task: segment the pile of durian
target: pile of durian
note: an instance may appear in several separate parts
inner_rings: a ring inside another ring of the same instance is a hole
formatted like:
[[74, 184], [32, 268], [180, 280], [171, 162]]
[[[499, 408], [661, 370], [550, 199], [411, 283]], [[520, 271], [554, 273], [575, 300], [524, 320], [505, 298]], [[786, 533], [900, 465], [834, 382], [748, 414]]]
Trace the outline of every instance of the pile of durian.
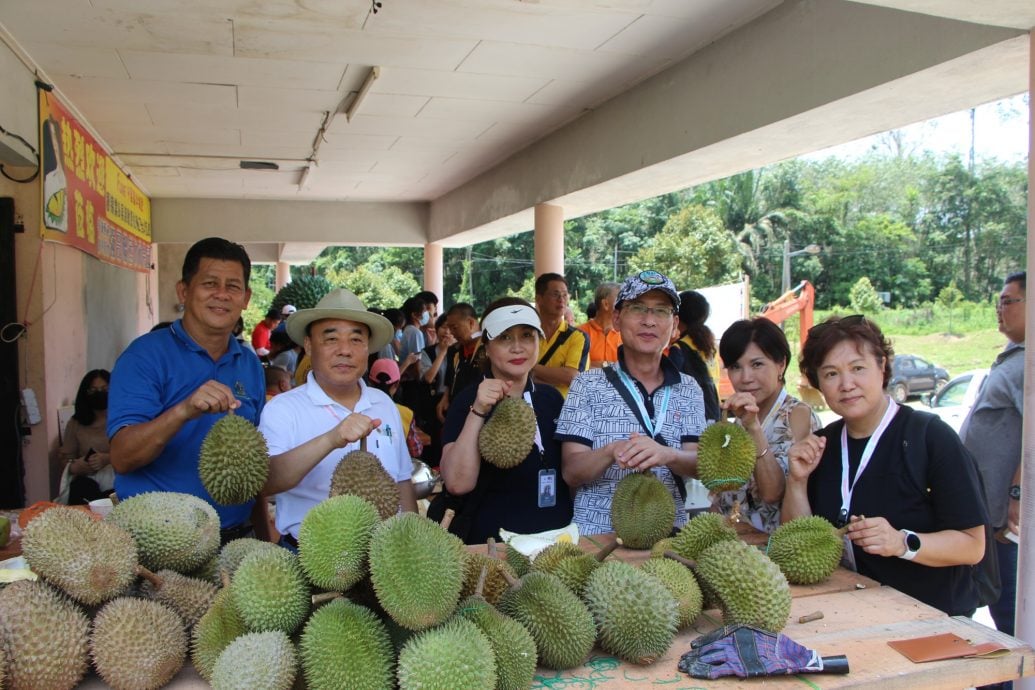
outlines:
[[[537, 665], [561, 670], [583, 665], [594, 646], [634, 664], [651, 664], [667, 652], [677, 631], [693, 624], [707, 598], [720, 607], [726, 622], [748, 623], [776, 631], [786, 624], [791, 601], [786, 576], [763, 552], [740, 542], [725, 517], [713, 514], [699, 515], [674, 537], [654, 544], [654, 556], [639, 568], [609, 557], [613, 546], [591, 555], [572, 543], [553, 544], [530, 560], [511, 548], [500, 558], [491, 543], [488, 555], [471, 551], [440, 525], [413, 513], [396, 514], [384, 520], [372, 502], [348, 492], [330, 498], [311, 509], [300, 527], [298, 555], [274, 544], [242, 538], [219, 547], [219, 518], [208, 503], [183, 493], [145, 493], [123, 501], [102, 522], [75, 508], [52, 508], [31, 521], [23, 534], [23, 554], [40, 580], [15, 582], [0, 591], [0, 688], [73, 688], [91, 669], [112, 688], [158, 688], [168, 683], [188, 660], [214, 688], [419, 688], [530, 688]], [[792, 538], [841, 544], [827, 522], [796, 531]]]

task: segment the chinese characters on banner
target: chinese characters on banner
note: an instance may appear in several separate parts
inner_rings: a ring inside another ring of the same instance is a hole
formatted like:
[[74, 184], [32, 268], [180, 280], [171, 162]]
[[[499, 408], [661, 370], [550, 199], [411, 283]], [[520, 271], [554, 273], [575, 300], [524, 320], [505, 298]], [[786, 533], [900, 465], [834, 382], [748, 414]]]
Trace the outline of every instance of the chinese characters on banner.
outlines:
[[43, 208], [42, 238], [73, 246], [106, 262], [139, 271], [148, 271], [151, 263], [151, 225], [150, 200], [120, 169], [101, 146], [52, 93], [40, 89], [40, 139], [43, 151], [43, 172], [41, 176]]

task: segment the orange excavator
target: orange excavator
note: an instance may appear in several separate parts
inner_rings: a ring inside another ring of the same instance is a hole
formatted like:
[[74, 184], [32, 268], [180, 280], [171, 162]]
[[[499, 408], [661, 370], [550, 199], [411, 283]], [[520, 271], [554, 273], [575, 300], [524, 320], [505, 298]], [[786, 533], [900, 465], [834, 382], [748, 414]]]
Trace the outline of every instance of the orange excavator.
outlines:
[[[795, 314], [800, 314], [799, 337], [799, 353], [804, 344], [809, 330], [813, 325], [813, 313], [815, 298], [815, 288], [809, 281], [803, 280], [798, 285], [764, 306], [759, 316], [770, 320], [778, 325]], [[798, 387], [799, 398], [814, 408], [825, 408], [825, 402], [819, 391], [812, 387], [803, 379]], [[724, 399], [733, 393], [733, 389], [723, 368], [719, 388], [720, 399]]]

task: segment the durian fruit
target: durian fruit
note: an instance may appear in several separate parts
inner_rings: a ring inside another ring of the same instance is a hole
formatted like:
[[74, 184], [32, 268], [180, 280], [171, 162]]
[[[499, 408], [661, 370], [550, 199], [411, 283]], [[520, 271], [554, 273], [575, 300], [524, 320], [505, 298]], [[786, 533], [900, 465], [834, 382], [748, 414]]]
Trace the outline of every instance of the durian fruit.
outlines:
[[294, 278], [277, 292], [271, 303], [271, 309], [281, 310], [284, 306], [289, 304], [295, 306], [298, 310], [315, 308], [318, 302], [331, 291], [332, 287], [329, 281], [321, 275], [307, 275]]
[[775, 530], [771, 536], [767, 548], [767, 555], [782, 571], [790, 583], [805, 585], [817, 583], [829, 577], [837, 567], [843, 554], [844, 542], [843, 537], [847, 527], [839, 531], [827, 520], [819, 516], [802, 516], [785, 523]]
[[162, 687], [172, 679], [184, 664], [187, 648], [187, 637], [181, 617], [170, 608], [157, 602], [138, 598], [120, 597], [106, 604], [94, 618], [90, 638], [90, 649], [94, 667], [103, 680], [115, 690], [148, 690]]
[[494, 655], [488, 640], [475, 624], [462, 618], [455, 618], [439, 626], [416, 635], [407, 642], [400, 653], [398, 663], [398, 680], [400, 690], [485, 690], [495, 687], [497, 679]]
[[213, 584], [217, 586], [221, 586], [221, 578], [219, 569], [218, 553], [196, 569], [186, 573], [189, 577]]
[[22, 538], [22, 552], [33, 571], [81, 603], [92, 606], [105, 602], [126, 591], [135, 582], [137, 563], [137, 548], [132, 535], [114, 524], [97, 521], [84, 511], [65, 507], [57, 507], [40, 514], [27, 525]]
[[517, 577], [521, 577], [528, 573], [531, 569], [531, 559], [527, 556], [508, 544], [504, 556], [505, 560]]
[[490, 417], [483, 425], [478, 437], [478, 446], [481, 457], [491, 464], [503, 469], [509, 469], [517, 466], [528, 456], [534, 443], [536, 427], [536, 419], [534, 409], [522, 398], [506, 397], [496, 404]]
[[208, 610], [217, 592], [217, 587], [209, 582], [183, 575], [171, 570], [164, 570], [154, 574], [142, 567], [140, 573], [144, 580], [140, 590], [145, 597], [167, 605], [179, 614], [188, 629], [195, 625]]
[[305, 681], [310, 690], [337, 690], [343, 688], [354, 690], [379, 690], [393, 687], [395, 651], [384, 623], [369, 609], [341, 597], [319, 608], [311, 615], [302, 632], [299, 647]]
[[219, 656], [213, 669], [211, 683], [213, 690], [253, 690], [260, 688], [267, 690], [289, 690], [293, 687], [297, 670], [295, 646], [283, 631], [272, 631], [248, 633], [237, 638], [228, 645]]
[[367, 575], [367, 554], [372, 533], [381, 520], [377, 510], [369, 501], [354, 495], [347, 494], [330, 498], [311, 508], [304, 518], [300, 527], [298, 540], [299, 560], [303, 570], [311, 583], [317, 587], [327, 590], [345, 591]]
[[518, 621], [526, 628], [535, 640], [539, 663], [548, 668], [560, 670], [576, 667], [584, 662], [593, 646], [596, 636], [596, 630], [592, 616], [584, 603], [555, 576], [541, 571], [532, 571], [513, 584], [501, 598], [499, 607], [502, 612]]
[[244, 503], [259, 494], [268, 477], [270, 460], [265, 438], [251, 422], [231, 412], [225, 415], [213, 425], [203, 440], [199, 457], [199, 474], [203, 485], [216, 502], [223, 505], [235, 505]]
[[752, 476], [755, 466], [757, 450], [749, 433], [741, 426], [733, 422], [725, 422], [725, 412], [722, 420], [711, 425], [700, 435], [698, 446], [698, 478], [710, 492], [732, 491], [743, 487]]
[[650, 556], [651, 559], [657, 559], [664, 558], [665, 551], [673, 550], [673, 545], [674, 537], [667, 537], [660, 540], [651, 547]]
[[471, 551], [464, 551], [464, 582], [460, 593], [461, 598], [468, 597], [474, 594], [483, 567], [487, 572], [482, 595], [490, 604], [495, 605], [509, 586], [504, 575], [504, 570], [514, 578], [517, 577], [507, 563], [493, 556]]
[[230, 588], [224, 588], [219, 590], [210, 607], [193, 628], [191, 632], [191, 656], [194, 667], [205, 680], [210, 681], [215, 664], [221, 653], [233, 640], [247, 632], [247, 628], [233, 604]]
[[546, 547], [536, 554], [531, 564], [531, 571], [551, 572], [561, 560], [574, 556], [579, 556], [585, 553], [577, 544], [570, 542], [556, 542]]
[[411, 630], [420, 631], [439, 624], [448, 618], [458, 603], [463, 582], [463, 557], [465, 549], [461, 541], [433, 521], [414, 513], [401, 513], [386, 520], [375, 529], [369, 548], [369, 564], [372, 582], [380, 605], [397, 623]]
[[622, 540], [623, 546], [634, 549], [649, 549], [658, 541], [672, 533], [676, 515], [675, 500], [667, 487], [651, 471], [630, 473], [620, 480], [613, 495], [611, 507], [611, 522], [618, 537]]
[[258, 551], [247, 556], [241, 563], [231, 581], [230, 587], [233, 604], [250, 632], [278, 630], [291, 634], [302, 624], [310, 610], [310, 591], [296, 556], [286, 549]]
[[238, 567], [245, 557], [256, 551], [270, 551], [283, 548], [276, 544], [249, 537], [245, 537], [232, 540], [223, 545], [217, 555], [218, 571], [232, 578]]
[[330, 497], [348, 494], [352, 494], [367, 500], [376, 507], [382, 519], [387, 519], [400, 511], [400, 497], [397, 483], [385, 470], [377, 456], [366, 451], [367, 441], [365, 437], [360, 442], [360, 449], [347, 454], [338, 462], [331, 479]]
[[41, 581], [19, 580], [0, 590], [0, 664], [6, 656], [5, 687], [23, 688], [72, 689], [78, 684], [88, 669], [88, 644], [89, 622], [82, 610], [63, 594]]
[[583, 597], [596, 622], [601, 648], [634, 664], [643, 665], [651, 664], [666, 652], [671, 644], [677, 630], [677, 602], [667, 588], [656, 578], [626, 563], [619, 561], [610, 561], [603, 564], [591, 574], [585, 588]]
[[11, 526], [11, 522], [8, 517], [0, 515], [0, 547], [6, 546], [10, 538]]
[[695, 516], [684, 525], [672, 540], [671, 546], [673, 551], [684, 558], [695, 561], [706, 548], [720, 541], [737, 540], [737, 535], [736, 531], [725, 517], [717, 513], [705, 512]]
[[672, 560], [661, 558], [659, 559], [650, 559], [642, 564], [641, 568], [644, 572], [657, 578], [673, 596], [677, 603], [677, 629], [681, 630], [690, 626], [697, 617], [701, 614], [703, 605], [703, 595], [700, 587], [695, 577], [690, 569]]
[[716, 595], [722, 608], [724, 623], [728, 625], [742, 624], [756, 627], [772, 632], [779, 632], [786, 624], [790, 612], [791, 596], [787, 580], [777, 566], [759, 550], [738, 540], [720, 542], [706, 549], [697, 560], [697, 575]]
[[136, 542], [140, 564], [154, 572], [165, 569], [186, 573], [196, 570], [217, 553], [220, 543], [220, 520], [214, 508], [207, 502], [193, 495], [175, 492], [148, 492], [125, 499], [116, 504], [106, 519], [129, 532]]
[[615, 540], [593, 555], [583, 552], [579, 549], [577, 553], [568, 553], [558, 558], [552, 557], [541, 563], [539, 569], [557, 576], [572, 592], [581, 597], [585, 586], [591, 573], [610, 555], [619, 544], [619, 540]]
[[496, 664], [497, 678], [496, 690], [522, 690], [531, 686], [534, 677], [537, 655], [535, 643], [530, 634], [521, 624], [500, 612], [482, 596], [482, 590], [489, 569], [483, 567], [473, 594], [463, 600], [458, 607], [456, 614], [474, 623], [486, 637], [492, 648]]

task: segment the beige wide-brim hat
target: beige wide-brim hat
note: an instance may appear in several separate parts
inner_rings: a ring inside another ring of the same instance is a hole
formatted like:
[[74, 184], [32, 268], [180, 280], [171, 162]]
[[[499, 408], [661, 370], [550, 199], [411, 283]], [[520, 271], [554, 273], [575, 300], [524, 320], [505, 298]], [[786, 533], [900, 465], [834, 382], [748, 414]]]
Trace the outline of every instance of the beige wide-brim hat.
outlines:
[[394, 329], [390, 321], [380, 315], [367, 311], [365, 306], [353, 292], [343, 288], [331, 291], [318, 302], [315, 308], [298, 310], [287, 319], [286, 326], [287, 333], [295, 343], [303, 346], [308, 326], [314, 322], [326, 319], [346, 320], [367, 325], [370, 330], [368, 349], [370, 353], [377, 353], [390, 341], [394, 334]]

